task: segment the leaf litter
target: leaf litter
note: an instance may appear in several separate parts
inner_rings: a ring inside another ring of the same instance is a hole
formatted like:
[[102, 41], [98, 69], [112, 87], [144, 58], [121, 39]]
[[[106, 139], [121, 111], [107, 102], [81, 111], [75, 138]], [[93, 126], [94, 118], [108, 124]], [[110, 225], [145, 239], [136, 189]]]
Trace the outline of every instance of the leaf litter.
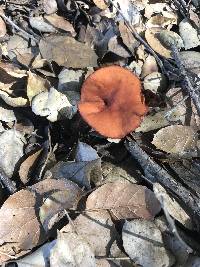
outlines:
[[[200, 252], [199, 235], [200, 231], [199, 186], [199, 145], [200, 105], [199, 88], [200, 64], [199, 5], [198, 1], [169, 1], [125, 0], [64, 1], [48, 0], [37, 1], [17, 0], [0, 3], [0, 180], [1, 187], [0, 210], [0, 265], [12, 266], [15, 262], [19, 266], [92, 266], [133, 266], [154, 267], [181, 266], [186, 267], [199, 266]], [[125, 71], [125, 79], [117, 74], [116, 70]], [[134, 107], [127, 104], [129, 100], [134, 101]], [[128, 111], [134, 108], [134, 114]], [[117, 130], [124, 134], [116, 134]]]

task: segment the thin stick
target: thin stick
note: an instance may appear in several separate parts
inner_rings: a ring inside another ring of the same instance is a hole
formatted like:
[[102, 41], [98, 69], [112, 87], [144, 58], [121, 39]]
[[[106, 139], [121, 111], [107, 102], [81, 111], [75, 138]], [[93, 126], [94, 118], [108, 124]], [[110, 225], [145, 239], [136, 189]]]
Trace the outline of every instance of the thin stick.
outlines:
[[159, 193], [158, 195], [158, 199], [164, 212], [165, 216], [170, 228], [171, 228], [171, 231], [174, 235], [179, 241], [185, 249], [186, 249], [188, 253], [192, 253], [193, 252], [192, 248], [185, 243], [185, 242], [180, 236], [175, 225], [175, 223], [171, 216], [170, 215], [167, 209], [165, 204], [163, 195]]
[[0, 16], [12, 26], [17, 30], [22, 32], [24, 34], [29, 38], [30, 38], [37, 43], [40, 41], [33, 36], [22, 29], [18, 26], [9, 18], [2, 13], [0, 13]]

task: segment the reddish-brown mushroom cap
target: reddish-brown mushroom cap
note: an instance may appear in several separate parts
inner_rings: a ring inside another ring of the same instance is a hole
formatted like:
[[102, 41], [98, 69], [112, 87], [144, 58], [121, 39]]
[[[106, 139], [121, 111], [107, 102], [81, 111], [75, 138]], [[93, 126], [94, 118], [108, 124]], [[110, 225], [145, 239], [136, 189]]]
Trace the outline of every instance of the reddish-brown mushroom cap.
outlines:
[[99, 133], [104, 136], [112, 138], [122, 138], [139, 126], [143, 115], [147, 113], [148, 109], [144, 102], [144, 98], [141, 93], [141, 84], [138, 78], [129, 71], [119, 66], [108, 66], [100, 69], [96, 71], [87, 78], [83, 84], [81, 91], [81, 100], [78, 107], [81, 115], [86, 122]]

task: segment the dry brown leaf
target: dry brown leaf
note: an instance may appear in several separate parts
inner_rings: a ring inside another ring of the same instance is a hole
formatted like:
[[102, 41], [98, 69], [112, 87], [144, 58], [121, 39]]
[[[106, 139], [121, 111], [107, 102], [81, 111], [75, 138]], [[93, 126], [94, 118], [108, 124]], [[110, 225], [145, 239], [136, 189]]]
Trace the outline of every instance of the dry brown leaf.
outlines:
[[108, 7], [108, 6], [104, 0], [93, 0], [94, 3], [99, 9], [104, 10]]
[[148, 43], [151, 47], [154, 50], [161, 55], [167, 58], [171, 58], [171, 51], [163, 46], [159, 40], [156, 36], [156, 34], [160, 32], [163, 29], [157, 28], [150, 28], [152, 29], [147, 29], [145, 32], [145, 37]]
[[187, 153], [196, 153], [197, 145], [197, 133], [193, 128], [189, 126], [175, 125], [171, 125], [160, 130], [155, 134], [152, 142], [157, 148], [171, 154], [185, 155], [183, 154]]
[[170, 252], [165, 249], [160, 230], [156, 226], [152, 221], [142, 220], [136, 219], [132, 221], [126, 221], [123, 227], [122, 237], [123, 241], [123, 245], [126, 252], [133, 261], [137, 264], [141, 266], [148, 267], [169, 267], [173, 265], [175, 260], [173, 256]]
[[[41, 224], [39, 220], [38, 214], [42, 199], [50, 197], [53, 193], [61, 191], [68, 192], [66, 200], [62, 207], [67, 209], [76, 203], [80, 197], [82, 193], [81, 189], [75, 184], [69, 181], [48, 179], [40, 182], [34, 185], [27, 190], [21, 190], [14, 194], [9, 197], [4, 203], [0, 210], [0, 253], [0, 264], [5, 261], [9, 260], [13, 256], [19, 257], [18, 256], [26, 253], [34, 247], [42, 243], [48, 238], [48, 234], [44, 235], [44, 229]], [[46, 212], [48, 215], [48, 205], [46, 208]], [[54, 212], [51, 210], [52, 214]]]
[[66, 36], [56, 35], [52, 35], [45, 38], [41, 39], [39, 46], [42, 57], [48, 60], [49, 61], [54, 61], [59, 65], [67, 67], [76, 68], [94, 67], [97, 66], [97, 56], [92, 48], [87, 45], [79, 42], [74, 39], [74, 38]]
[[[73, 221], [73, 224], [78, 234], [88, 242], [93, 249], [95, 256], [102, 256], [109, 255], [109, 251], [108, 249], [117, 237], [117, 232], [109, 214], [107, 211], [93, 211], [91, 212], [87, 212], [80, 215]], [[67, 232], [65, 233], [73, 232], [74, 230], [73, 225], [69, 224], [62, 228], [61, 232]]]
[[0, 38], [5, 36], [7, 32], [6, 27], [4, 20], [0, 17]]
[[128, 48], [132, 53], [135, 53], [135, 50], [140, 44], [135, 38], [123, 21], [120, 21], [119, 24], [119, 29], [123, 42]]
[[75, 37], [76, 33], [72, 24], [68, 21], [64, 19], [64, 17], [59, 16], [56, 14], [51, 14], [53, 15], [44, 16], [45, 20], [47, 20], [50, 24], [56, 28], [60, 29], [67, 32], [70, 32], [73, 37], [74, 35]]
[[30, 178], [30, 172], [29, 174], [30, 170], [34, 167], [35, 162], [37, 162], [37, 160], [40, 155], [42, 151], [42, 149], [40, 149], [30, 155], [24, 160], [20, 166], [19, 171], [20, 180], [21, 180], [23, 184], [27, 184], [29, 182]]
[[160, 205], [152, 191], [143, 186], [130, 183], [126, 181], [117, 181], [113, 183], [107, 183], [103, 185], [90, 194], [87, 200], [86, 205], [86, 209], [90, 210], [109, 210], [115, 218], [119, 220], [122, 219], [140, 218], [151, 219], [160, 211]]
[[34, 96], [35, 96], [42, 92], [48, 92], [48, 89], [50, 89], [50, 85], [48, 81], [35, 74], [30, 71], [28, 73], [27, 91], [27, 94], [30, 104], [32, 100]]
[[53, 267], [67, 267], [65, 266], [74, 267], [96, 267], [94, 254], [91, 247], [88, 244], [82, 237], [73, 232], [71, 233], [62, 233], [58, 232], [58, 236], [56, 244], [53, 248], [50, 255], [50, 266]]
[[22, 251], [28, 252], [30, 250], [41, 242], [42, 232], [40, 229], [40, 224], [37, 218], [36, 213], [37, 208], [35, 194], [27, 190], [20, 190], [20, 191], [10, 196], [5, 202], [1, 208], [0, 211], [0, 264], [18, 254]]

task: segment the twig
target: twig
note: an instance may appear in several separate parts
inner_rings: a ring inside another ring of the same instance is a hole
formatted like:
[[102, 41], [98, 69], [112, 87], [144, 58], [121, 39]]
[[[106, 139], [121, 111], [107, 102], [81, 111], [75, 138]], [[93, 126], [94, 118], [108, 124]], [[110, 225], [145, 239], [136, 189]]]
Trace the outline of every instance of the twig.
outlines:
[[1, 180], [3, 184], [11, 194], [15, 193], [17, 190], [16, 186], [15, 186], [8, 176], [7, 176], [3, 170], [0, 170], [0, 180]]
[[171, 231], [174, 235], [179, 241], [186, 250], [188, 253], [192, 253], [193, 252], [192, 248], [185, 243], [185, 242], [180, 236], [175, 225], [174, 221], [170, 215], [165, 205], [164, 199], [163, 195], [159, 193], [159, 195], [157, 195], [159, 201], [163, 210], [167, 221], [169, 225]]
[[191, 81], [183, 64], [180, 57], [179, 52], [175, 45], [171, 45], [172, 54], [175, 61], [179, 69], [180, 73], [183, 78], [182, 85], [186, 92], [187, 93], [189, 94], [197, 110], [198, 115], [200, 116], [200, 96], [199, 92], [196, 91], [198, 90], [195, 90]]
[[12, 26], [17, 30], [20, 31], [29, 38], [30, 38], [37, 43], [40, 41], [33, 36], [22, 29], [18, 26], [9, 18], [2, 13], [0, 13], [0, 16]]
[[198, 231], [200, 231], [200, 200], [197, 196], [192, 193], [173, 178], [168, 172], [155, 162], [153, 160], [146, 152], [141, 149], [135, 141], [132, 140], [127, 142], [126, 141], [125, 145], [127, 149], [131, 154], [139, 163], [143, 169], [145, 175], [148, 180], [153, 183], [157, 182], [164, 186], [165, 188], [169, 190], [178, 201], [184, 203], [185, 208], [186, 212], [190, 215], [193, 220]]

